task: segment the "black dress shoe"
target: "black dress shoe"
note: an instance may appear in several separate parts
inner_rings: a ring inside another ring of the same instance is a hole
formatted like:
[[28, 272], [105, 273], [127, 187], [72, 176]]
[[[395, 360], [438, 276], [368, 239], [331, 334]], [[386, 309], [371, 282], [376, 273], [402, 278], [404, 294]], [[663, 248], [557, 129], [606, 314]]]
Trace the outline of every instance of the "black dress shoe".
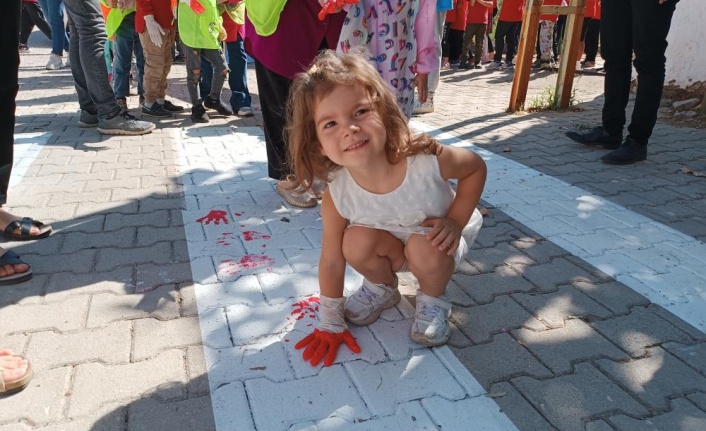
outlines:
[[632, 164], [636, 162], [646, 160], [647, 150], [647, 144], [642, 144], [629, 137], [628, 136], [619, 148], [605, 155], [600, 159], [605, 163], [610, 164], [623, 165]]
[[173, 112], [180, 112], [184, 111], [184, 107], [183, 106], [179, 106], [174, 104], [168, 100], [165, 100], [162, 106], [166, 111]]
[[579, 143], [589, 146], [602, 146], [603, 148], [612, 150], [616, 149], [621, 145], [622, 137], [621, 135], [611, 135], [601, 126], [597, 126], [589, 131], [582, 133], [576, 132], [574, 131], [566, 132], [566, 136]]
[[173, 117], [172, 113], [166, 110], [160, 103], [154, 102], [151, 107], [144, 105], [143, 104], [142, 111], [143, 114], [155, 117], [162, 118]]

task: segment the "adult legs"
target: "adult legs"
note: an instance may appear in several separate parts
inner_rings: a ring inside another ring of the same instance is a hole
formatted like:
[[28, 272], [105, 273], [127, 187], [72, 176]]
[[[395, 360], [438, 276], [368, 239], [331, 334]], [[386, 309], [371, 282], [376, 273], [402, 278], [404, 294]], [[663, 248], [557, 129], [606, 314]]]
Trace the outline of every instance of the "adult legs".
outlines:
[[143, 95], [144, 58], [143, 49], [136, 32], [134, 23], [136, 14], [132, 13], [125, 16], [115, 34], [115, 52], [114, 73], [113, 88], [116, 99], [121, 99], [126, 100], [129, 95], [130, 83], [130, 74], [133, 52], [135, 53], [138, 67], [138, 74], [137, 78], [139, 95]]
[[666, 40], [675, 8], [675, 2], [668, 2], [661, 5], [657, 2], [643, 2], [631, 0], [633, 21], [632, 32], [633, 47], [635, 55], [634, 65], [638, 75], [638, 85], [634, 108], [628, 130], [628, 136], [640, 143], [646, 144], [651, 135], [656, 121], [665, 78], [665, 53], [667, 46]]
[[[69, 51], [69, 40], [64, 22], [64, 5], [63, 0], [39, 0], [40, 4], [45, 12], [45, 15], [51, 28], [52, 40], [52, 53], [59, 56], [63, 56], [64, 51]], [[45, 3], [46, 7], [41, 4]]]
[[27, 41], [32, 30], [35, 25], [51, 40], [52, 36], [50, 25], [47, 22], [42, 11], [37, 3], [26, 2], [22, 2], [21, 30], [20, 33], [20, 43], [27, 44]]
[[612, 0], [602, 5], [602, 20], [600, 30], [601, 39], [610, 42], [603, 45], [601, 53], [605, 63], [604, 95], [605, 99], [602, 111], [602, 121], [605, 131], [610, 135], [621, 135], [626, 121], [625, 109], [628, 102], [632, 68], [632, 57], [633, 11], [630, 0]]
[[97, 112], [99, 118], [110, 118], [120, 113], [121, 109], [116, 103], [114, 94], [108, 81], [107, 70], [104, 58], [104, 46], [106, 39], [105, 26], [102, 14], [97, 0], [65, 0], [65, 5], [70, 19], [71, 39], [70, 47], [71, 69], [81, 108], [92, 113]]
[[255, 58], [256, 76], [262, 112], [268, 162], [268, 177], [278, 180], [290, 173], [286, 165], [286, 146], [283, 135], [285, 120], [285, 109], [287, 98], [292, 81], [269, 70]]
[[229, 85], [231, 92], [230, 105], [235, 113], [242, 107], [251, 107], [251, 97], [247, 85], [247, 60], [244, 49], [243, 40], [239, 34], [236, 41], [226, 43], [226, 47], [228, 56], [228, 66], [230, 70], [228, 78]]

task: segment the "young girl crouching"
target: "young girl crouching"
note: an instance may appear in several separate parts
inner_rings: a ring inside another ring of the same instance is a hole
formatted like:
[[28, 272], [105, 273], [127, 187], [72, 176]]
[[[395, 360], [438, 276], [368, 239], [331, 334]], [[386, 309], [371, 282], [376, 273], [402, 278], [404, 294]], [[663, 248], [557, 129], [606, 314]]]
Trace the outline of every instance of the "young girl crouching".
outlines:
[[[431, 137], [424, 135], [414, 137], [396, 100], [376, 70], [359, 54], [325, 51], [319, 55], [309, 69], [295, 78], [289, 100], [288, 134], [290, 163], [297, 178], [311, 184], [315, 177], [327, 179], [330, 184], [323, 197], [321, 210], [323, 233], [319, 272], [321, 314], [317, 328], [294, 347], [305, 348], [303, 358], [316, 366], [323, 358], [325, 366], [332, 365], [341, 342], [357, 353], [361, 350], [347, 328], [346, 320], [357, 325], [367, 325], [377, 320], [382, 311], [397, 304], [401, 300], [396, 273], [409, 270], [419, 280], [415, 317], [410, 329], [410, 339], [427, 347], [445, 344], [450, 336], [449, 322], [451, 303], [444, 297], [446, 285], [468, 249], [462, 234], [479, 201], [486, 179], [486, 165], [479, 156], [465, 149], [442, 146]], [[343, 296], [346, 263], [364, 276], [362, 286], [346, 300]], [[450, 179], [458, 179], [456, 192], [451, 188]]]

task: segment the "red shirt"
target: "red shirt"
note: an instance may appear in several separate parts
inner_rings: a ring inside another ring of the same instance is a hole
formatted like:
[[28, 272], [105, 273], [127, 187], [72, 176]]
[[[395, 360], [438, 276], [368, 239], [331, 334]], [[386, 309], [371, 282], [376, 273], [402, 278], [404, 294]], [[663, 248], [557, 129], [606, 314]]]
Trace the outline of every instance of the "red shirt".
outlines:
[[499, 20], [509, 22], [521, 22], [523, 17], [524, 0], [504, 0], [501, 8], [499, 14]]
[[600, 19], [599, 0], [587, 0], [585, 6], [586, 8], [584, 17], [586, 18]]
[[145, 31], [146, 28], [144, 18], [145, 15], [153, 15], [156, 21], [163, 29], [167, 30], [175, 28], [176, 23], [172, 12], [170, 0], [136, 0], [136, 10], [135, 29], [137, 33], [141, 33]]
[[222, 15], [223, 23], [223, 27], [226, 31], [227, 35], [225, 42], [237, 42], [237, 35], [240, 34], [241, 38], [244, 36], [244, 26], [238, 24], [233, 21], [230, 16], [227, 12], [223, 12]]
[[488, 22], [489, 8], [481, 4], [476, 2], [476, 3], [468, 7], [467, 20], [466, 19], [467, 24], [487, 24]]
[[468, 0], [456, 0], [454, 4], [454, 9], [447, 11], [447, 17], [446, 21], [450, 24], [450, 29], [457, 30], [465, 30], [467, 15], [467, 10], [469, 5]]

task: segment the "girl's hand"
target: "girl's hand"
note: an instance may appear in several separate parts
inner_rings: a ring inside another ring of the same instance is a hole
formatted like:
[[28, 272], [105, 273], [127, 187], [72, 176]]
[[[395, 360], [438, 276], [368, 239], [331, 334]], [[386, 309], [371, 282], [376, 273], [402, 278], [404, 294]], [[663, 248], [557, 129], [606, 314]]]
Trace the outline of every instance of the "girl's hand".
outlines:
[[311, 333], [295, 345], [295, 349], [299, 349], [306, 347], [303, 353], [303, 359], [310, 362], [311, 366], [316, 366], [323, 358], [324, 366], [328, 367], [334, 363], [339, 348], [341, 344], [345, 344], [352, 352], [357, 353], [361, 351], [355, 339], [348, 329], [339, 333], [334, 333], [316, 329]]
[[425, 103], [427, 99], [428, 95], [428, 74], [423, 74], [417, 73], [413, 81], [414, 86], [417, 88], [418, 99], [420, 103]]
[[459, 245], [462, 234], [462, 228], [455, 220], [448, 218], [437, 218], [433, 219], [428, 219], [423, 222], [421, 226], [428, 227], [432, 227], [432, 231], [426, 235], [426, 238], [431, 241], [432, 246], [436, 247], [440, 250], [448, 250], [446, 254], [450, 256], [454, 254]]
[[345, 298], [330, 298], [320, 294], [319, 304], [320, 308], [319, 323], [317, 329], [296, 344], [294, 349], [300, 349], [306, 347], [303, 353], [303, 359], [310, 362], [312, 366], [318, 365], [323, 359], [325, 367], [332, 365], [335, 360], [339, 348], [341, 344], [345, 344], [353, 353], [358, 353], [361, 351], [355, 339], [349, 331], [344, 319], [344, 310]]

